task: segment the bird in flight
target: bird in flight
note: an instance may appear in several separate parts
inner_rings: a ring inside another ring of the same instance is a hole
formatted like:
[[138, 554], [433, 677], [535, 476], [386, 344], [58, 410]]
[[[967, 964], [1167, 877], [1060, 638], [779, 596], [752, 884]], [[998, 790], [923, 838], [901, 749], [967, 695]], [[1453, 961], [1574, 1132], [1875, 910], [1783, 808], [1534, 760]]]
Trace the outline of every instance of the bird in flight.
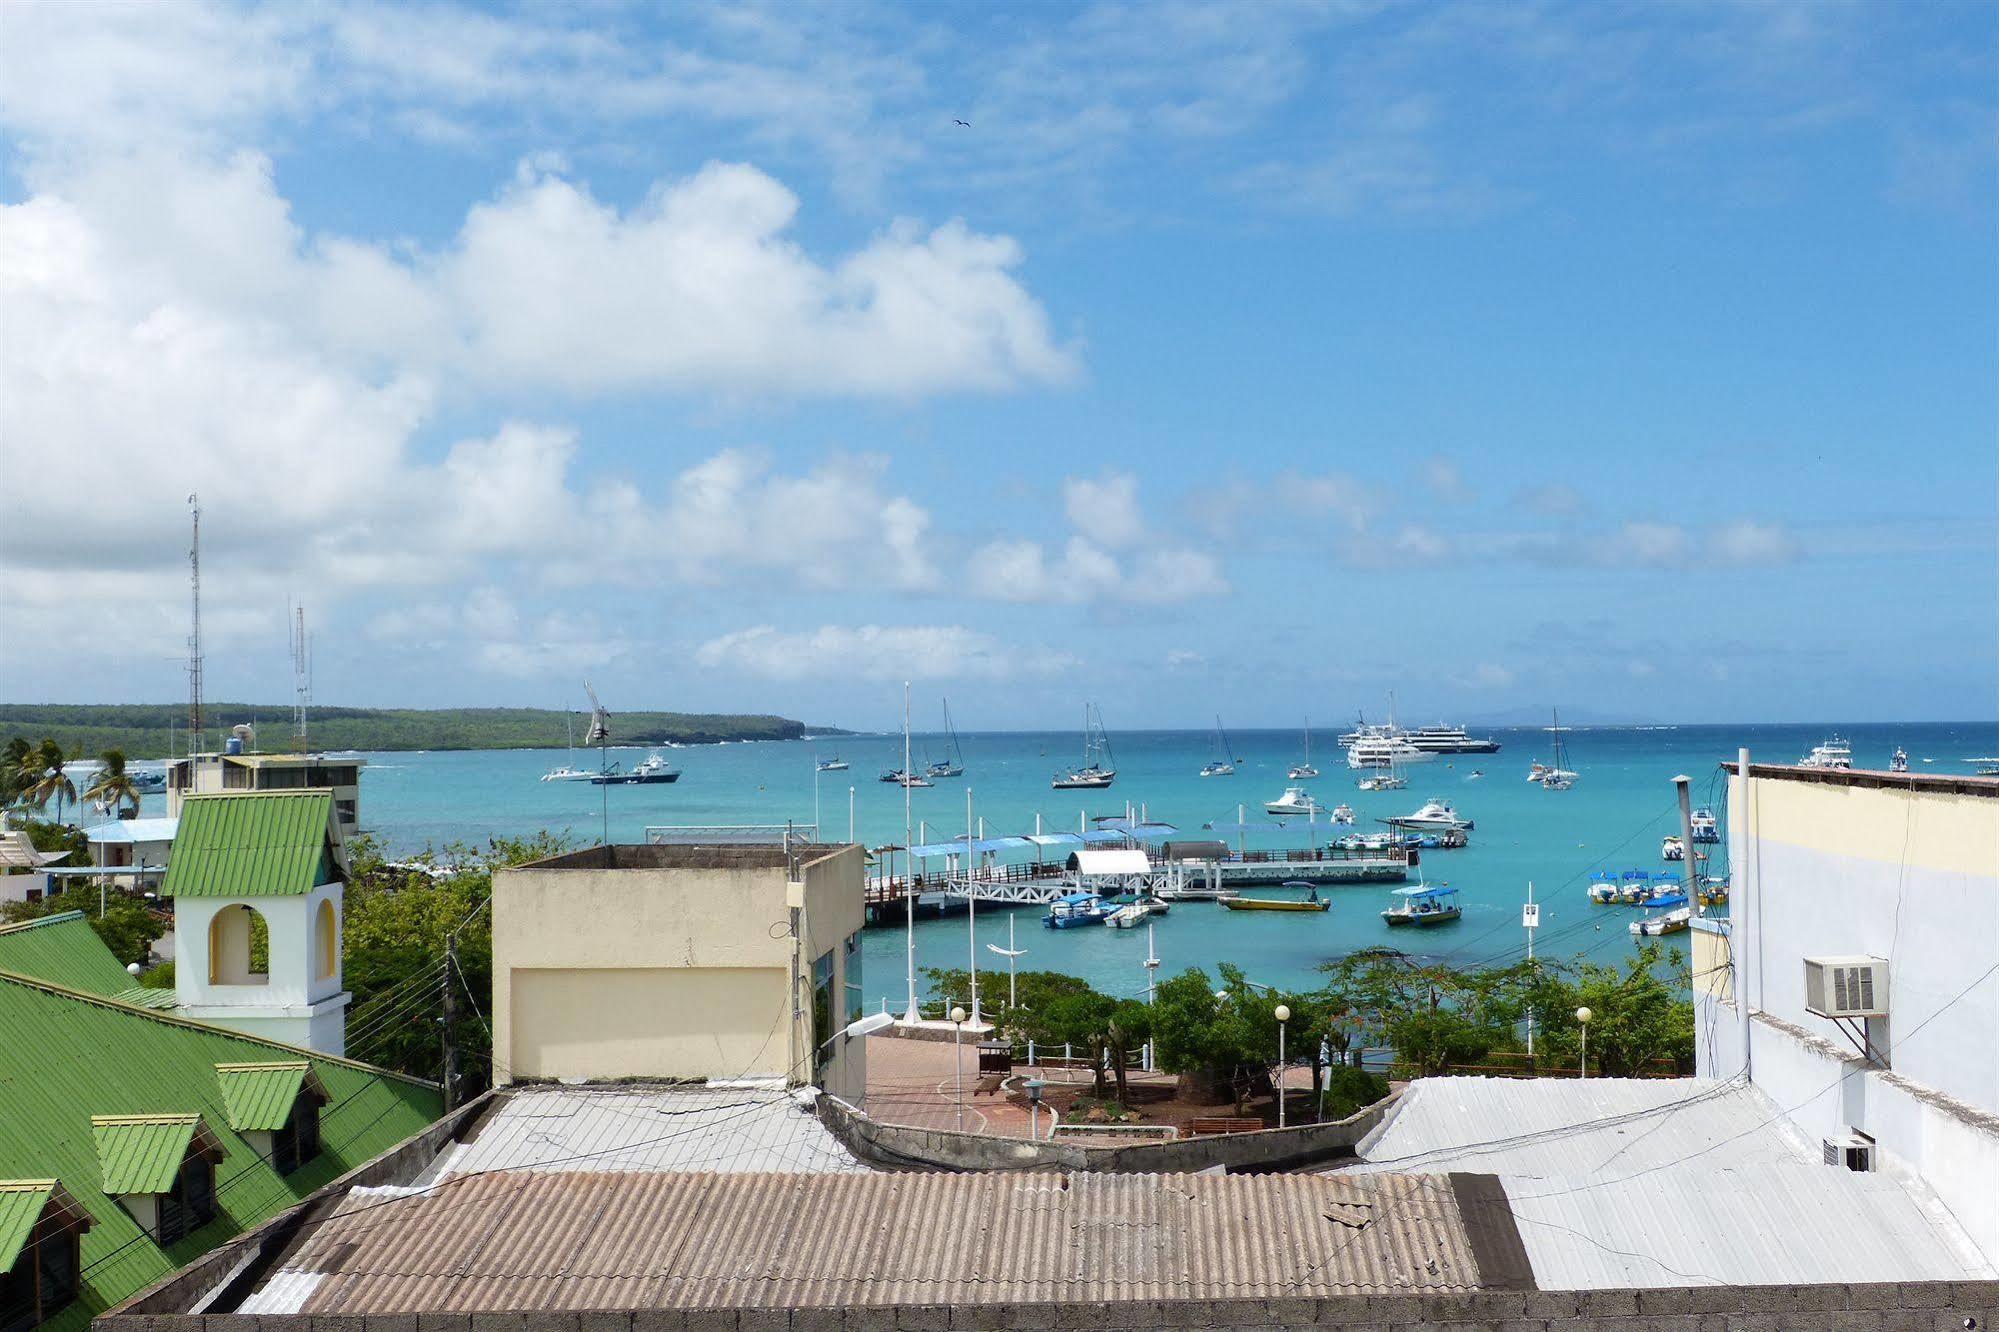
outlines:
[[970, 122], [954, 118], [954, 125], [970, 128], [971, 127]]

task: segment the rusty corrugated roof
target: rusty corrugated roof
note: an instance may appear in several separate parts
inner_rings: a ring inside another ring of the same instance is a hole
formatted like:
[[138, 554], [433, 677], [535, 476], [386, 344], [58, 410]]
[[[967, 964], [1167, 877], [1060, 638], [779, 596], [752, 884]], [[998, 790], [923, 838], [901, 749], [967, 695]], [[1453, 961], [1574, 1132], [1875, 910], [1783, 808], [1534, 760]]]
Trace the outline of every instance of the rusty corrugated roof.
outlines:
[[462, 1176], [425, 1195], [357, 1188], [239, 1311], [343, 1314], [515, 1309], [605, 1309], [1103, 1301], [1461, 1291], [1481, 1284], [1451, 1185], [1435, 1176], [593, 1172], [521, 1171]]

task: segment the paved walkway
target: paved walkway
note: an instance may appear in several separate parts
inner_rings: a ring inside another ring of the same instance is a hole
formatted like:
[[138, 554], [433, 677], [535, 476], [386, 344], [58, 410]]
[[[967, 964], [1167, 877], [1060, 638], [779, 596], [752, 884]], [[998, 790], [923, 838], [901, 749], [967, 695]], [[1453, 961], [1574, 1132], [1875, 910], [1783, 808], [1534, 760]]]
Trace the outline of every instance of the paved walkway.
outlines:
[[[1010, 1103], [1004, 1090], [980, 1090], [976, 1044], [968, 1039], [959, 1047], [950, 1042], [910, 1039], [878, 1034], [869, 1038], [867, 1112], [881, 1122], [924, 1128], [956, 1129], [999, 1136], [1026, 1137], [1030, 1128], [1027, 1108]], [[1088, 1069], [1015, 1066], [1013, 1079], [1038, 1078], [1051, 1083], [1088, 1084], [1091, 1080]], [[1130, 1072], [1127, 1081], [1173, 1083], [1171, 1074]], [[1047, 1110], [1038, 1114], [1039, 1132], [1046, 1137], [1051, 1123]], [[960, 1094], [958, 1068], [962, 1066], [962, 1122], [959, 1114]]]

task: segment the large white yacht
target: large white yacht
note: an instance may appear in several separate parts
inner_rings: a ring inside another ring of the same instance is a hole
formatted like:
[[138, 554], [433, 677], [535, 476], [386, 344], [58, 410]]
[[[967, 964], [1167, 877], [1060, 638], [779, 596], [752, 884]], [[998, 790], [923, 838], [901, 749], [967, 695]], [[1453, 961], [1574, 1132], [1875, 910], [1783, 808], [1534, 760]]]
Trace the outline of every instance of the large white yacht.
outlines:
[[1421, 727], [1405, 732], [1403, 737], [1417, 749], [1434, 753], [1496, 753], [1502, 746], [1492, 739], [1470, 737], [1463, 726], [1439, 725]]
[[1300, 815], [1311, 816], [1326, 812], [1311, 793], [1301, 786], [1293, 785], [1287, 787], [1282, 796], [1265, 803], [1266, 814], [1276, 816]]
[[1450, 803], [1433, 797], [1413, 814], [1391, 817], [1381, 821], [1397, 828], [1424, 830], [1452, 829], [1468, 831], [1474, 828], [1473, 820], [1458, 815]]
[[1390, 727], [1369, 726], [1361, 728], [1348, 748], [1347, 759], [1349, 767], [1356, 770], [1384, 768], [1431, 761], [1436, 755], [1417, 748]]
[[1848, 742], [1835, 736], [1814, 747], [1807, 756], [1800, 760], [1798, 766], [1806, 768], [1847, 770], [1852, 768], [1851, 748]]

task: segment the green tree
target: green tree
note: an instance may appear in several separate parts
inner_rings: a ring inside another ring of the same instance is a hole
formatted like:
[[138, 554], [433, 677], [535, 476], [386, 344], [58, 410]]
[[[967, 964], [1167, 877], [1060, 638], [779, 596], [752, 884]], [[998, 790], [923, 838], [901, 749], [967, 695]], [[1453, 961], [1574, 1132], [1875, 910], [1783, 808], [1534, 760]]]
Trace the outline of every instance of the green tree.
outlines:
[[127, 771], [127, 760], [124, 751], [114, 748], [102, 752], [99, 769], [83, 793], [83, 799], [100, 803], [118, 813], [129, 812], [135, 815], [140, 807], [140, 795], [134, 782]]
[[1670, 1061], [1677, 1072], [1690, 1071], [1694, 1064], [1695, 1031], [1693, 1005], [1664, 977], [1684, 973], [1684, 954], [1653, 940], [1638, 948], [1622, 967], [1581, 961], [1544, 968], [1529, 993], [1536, 1013], [1537, 1046], [1551, 1061], [1568, 1068], [1579, 1067], [1583, 1035], [1574, 1015], [1579, 1006], [1591, 1008], [1587, 1045], [1591, 1072], [1611, 1076], [1639, 1076], [1660, 1060]]
[[1158, 985], [1152, 1023], [1155, 1060], [1161, 1068], [1179, 1075], [1183, 1092], [1191, 1097], [1213, 1101], [1231, 1099], [1240, 1114], [1252, 1092], [1268, 1085], [1269, 1069], [1276, 1056], [1277, 1033], [1274, 1010], [1279, 1001], [1255, 990], [1237, 967], [1224, 963], [1218, 966], [1222, 986], [1218, 990], [1205, 971], [1194, 967]]
[[9, 738], [0, 753], [0, 808], [12, 807], [17, 801], [23, 789], [23, 778], [31, 747], [27, 739], [18, 735]]
[[149, 959], [152, 943], [168, 931], [167, 919], [139, 899], [114, 891], [78, 884], [48, 895], [37, 902], [0, 904], [0, 922], [12, 923], [70, 911], [84, 912], [93, 928], [121, 964], [144, 963]]
[[42, 811], [53, 798], [57, 805], [55, 821], [61, 824], [66, 801], [74, 801], [77, 789], [64, 771], [65, 759], [61, 748], [53, 738], [45, 738], [38, 747], [30, 749], [20, 761], [17, 771], [18, 799]]

